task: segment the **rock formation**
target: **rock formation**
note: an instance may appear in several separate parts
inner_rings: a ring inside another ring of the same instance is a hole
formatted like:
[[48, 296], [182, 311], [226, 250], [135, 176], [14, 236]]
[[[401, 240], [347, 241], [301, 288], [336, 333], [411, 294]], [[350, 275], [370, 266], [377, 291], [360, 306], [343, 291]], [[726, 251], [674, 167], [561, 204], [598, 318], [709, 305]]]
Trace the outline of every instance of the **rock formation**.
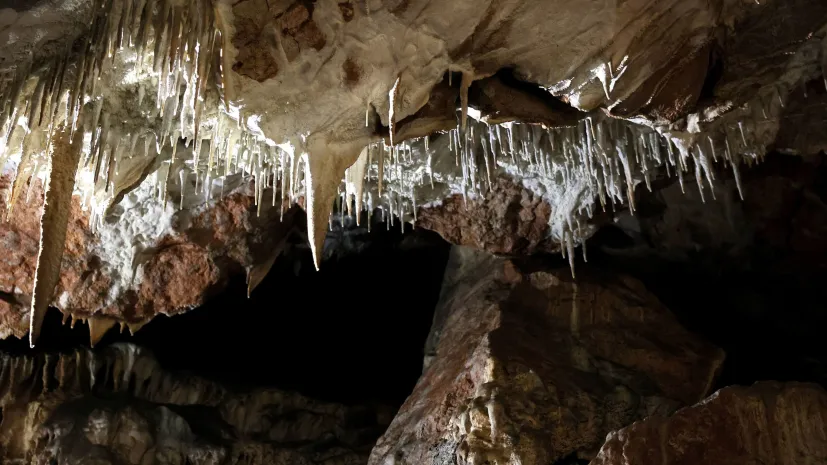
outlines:
[[[724, 352], [700, 336], [683, 303], [692, 302], [712, 321], [721, 307], [766, 312], [785, 330], [816, 321], [825, 298], [827, 215], [825, 109], [827, 102], [827, 3], [822, 0], [453, 0], [8, 0], [0, 8], [0, 340], [26, 338], [35, 347], [50, 306], [68, 321], [88, 323], [93, 347], [114, 326], [134, 332], [159, 315], [180, 315], [205, 303], [241, 274], [249, 297], [277, 264], [302, 265], [290, 251], [301, 243], [317, 269], [339, 249], [358, 254], [374, 227], [433, 230], [455, 246], [425, 350], [425, 368], [419, 383], [369, 457], [372, 465], [549, 463], [594, 459], [594, 465], [653, 461], [643, 444], [658, 443], [660, 460], [678, 464], [714, 459], [750, 462], [824, 461], [823, 392], [815, 385], [765, 383], [719, 390]], [[237, 392], [212, 381], [164, 370], [138, 347], [118, 346], [95, 352], [17, 354], [0, 343], [0, 456], [13, 463], [366, 463], [377, 423], [350, 425], [351, 407], [317, 403], [282, 391]], [[752, 286], [752, 298], [712, 297], [709, 282], [717, 276], [724, 288], [733, 275]], [[368, 273], [342, 300], [349, 305], [378, 295]], [[420, 282], [385, 299], [404, 299]], [[764, 288], [779, 290], [786, 300], [771, 300]], [[827, 352], [822, 375], [811, 378], [827, 386]], [[286, 285], [275, 294], [299, 300]], [[764, 449], [753, 437], [767, 438], [775, 449]], [[587, 265], [589, 240], [598, 266]], [[681, 295], [657, 284], [671, 279]], [[793, 431], [806, 446], [787, 439]]]
[[0, 406], [4, 415], [0, 430], [0, 450], [5, 464], [37, 464], [114, 463], [138, 465], [187, 463], [210, 464], [328, 464], [353, 465], [365, 463], [367, 453], [389, 415], [383, 409], [352, 407], [314, 401], [296, 394], [274, 390], [235, 392], [208, 380], [166, 372], [151, 355], [133, 345], [114, 345], [101, 352], [81, 350], [68, 354], [29, 357], [4, 354], [0, 359]]
[[566, 270], [553, 272], [520, 270], [511, 262], [466, 249], [454, 248], [428, 345], [429, 361], [419, 383], [373, 451], [370, 464], [465, 463], [502, 463], [547, 464], [572, 454], [591, 459], [606, 435], [620, 426], [657, 413], [665, 414], [705, 397], [724, 358], [723, 352], [687, 333], [640, 284], [629, 278], [600, 278], [585, 273], [574, 283]]
[[[214, 202], [197, 202], [188, 209], [180, 211], [167, 207], [144, 187], [130, 193], [103, 219], [105, 223], [90, 231], [89, 216], [75, 199], [72, 207], [59, 282], [55, 291], [55, 303], [67, 320], [96, 320], [127, 325], [134, 331], [159, 314], [173, 315], [196, 307], [221, 288], [231, 273], [266, 272], [269, 259], [279, 253], [289, 235], [304, 230], [304, 218], [296, 215], [298, 206], [282, 212], [268, 204], [257, 208], [248, 186], [244, 186]], [[0, 262], [0, 318], [3, 336], [24, 337], [29, 330], [28, 305], [31, 301], [39, 235], [39, 212], [43, 196], [40, 184], [35, 182], [27, 193], [28, 201], [15, 205], [14, 221], [0, 222], [0, 236], [8, 252]], [[0, 187], [8, 186], [9, 177], [2, 177]], [[7, 206], [0, 199], [0, 208]]]
[[818, 386], [796, 383], [784, 384], [767, 382], [748, 387], [732, 387], [722, 389], [701, 403], [681, 410], [669, 417], [655, 416], [610, 434], [592, 465], [663, 463], [673, 465], [704, 463], [727, 463], [736, 464], [757, 463], [796, 464], [823, 463], [827, 458], [827, 392]]

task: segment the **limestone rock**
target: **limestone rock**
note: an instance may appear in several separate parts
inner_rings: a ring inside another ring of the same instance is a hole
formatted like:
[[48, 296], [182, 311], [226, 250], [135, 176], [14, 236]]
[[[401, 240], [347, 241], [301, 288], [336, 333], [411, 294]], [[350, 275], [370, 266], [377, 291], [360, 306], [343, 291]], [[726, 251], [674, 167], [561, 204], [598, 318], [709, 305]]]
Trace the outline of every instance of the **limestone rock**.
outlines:
[[[127, 1], [11, 2], [0, 14], [0, 132], [2, 159], [14, 160], [25, 177], [45, 165], [43, 144], [50, 129], [77, 117], [84, 137], [89, 136], [78, 185], [84, 196], [106, 193], [112, 174], [117, 198], [128, 203], [109, 223], [129, 225], [86, 244], [105, 251], [75, 256], [87, 264], [63, 271], [54, 304], [80, 316], [100, 313], [137, 322], [159, 313], [173, 314], [201, 302], [210, 289], [220, 287], [228, 268], [256, 266], [250, 254], [268, 256], [274, 246], [253, 247], [228, 239], [178, 238], [187, 227], [164, 223], [175, 215], [150, 203], [144, 180], [168, 183], [176, 150], [189, 153], [179, 188], [209, 198], [214, 180], [224, 186], [241, 175], [265, 180], [289, 177], [291, 200], [318, 198], [311, 236], [317, 249], [341, 172], [366, 145], [389, 139], [392, 125], [398, 142], [456, 127], [458, 99], [463, 121], [472, 109], [482, 121], [462, 162], [444, 150], [433, 154], [423, 147], [398, 146], [383, 195], [368, 185], [366, 203], [412, 220], [419, 206], [444, 202], [442, 209], [426, 208], [423, 221], [452, 241], [506, 254], [550, 250], [546, 238], [569, 247], [581, 244], [602, 222], [594, 213], [625, 202], [624, 195], [638, 184], [658, 177], [667, 154], [676, 143], [684, 163], [691, 157], [708, 172], [707, 140], [718, 145], [718, 159], [731, 141], [734, 158], [760, 159], [768, 146], [809, 152], [822, 146], [816, 137], [824, 97], [812, 85], [823, 78], [827, 7], [819, 0], [749, 2], [737, 0], [630, 0], [625, 2], [507, 1], [274, 1], [254, 0], [180, 3]], [[21, 335], [19, 307], [32, 293], [22, 284], [0, 288], [0, 292], [22, 296], [3, 299], [5, 334]], [[516, 142], [493, 136], [484, 124], [514, 121], [545, 124], [565, 131], [515, 124]], [[297, 170], [300, 160], [328, 172], [311, 187]], [[474, 200], [467, 215], [457, 209], [460, 192], [489, 200], [490, 208]], [[252, 223], [239, 225], [237, 238], [270, 230]], [[204, 51], [195, 82], [191, 81], [193, 54], [196, 49]], [[511, 210], [514, 189], [521, 191], [516, 220]], [[492, 175], [510, 186], [487, 191]], [[372, 166], [365, 170], [369, 183], [379, 178]], [[194, 283], [185, 287], [179, 274], [189, 272]], [[86, 41], [107, 43], [107, 50], [86, 46]], [[170, 281], [169, 291], [159, 292], [157, 282]], [[90, 79], [79, 70], [86, 65], [96, 76]], [[488, 133], [487, 146], [475, 139]]]
[[5, 464], [30, 464], [119, 463], [136, 465], [193, 463], [206, 464], [364, 464], [369, 450], [388, 416], [382, 408], [338, 405], [316, 401], [294, 393], [270, 389], [239, 392], [205, 379], [165, 371], [148, 352], [129, 344], [111, 346], [101, 352], [81, 350], [69, 354], [26, 356], [0, 355], [0, 405], [4, 413], [0, 427], [0, 460]]
[[520, 270], [510, 261], [454, 247], [427, 350], [430, 360], [416, 387], [371, 455], [370, 465], [483, 463], [488, 460], [500, 463], [547, 464], [571, 454], [591, 459], [609, 431], [658, 412], [664, 414], [705, 397], [723, 360], [723, 352], [685, 331], [664, 307], [637, 282], [628, 278], [582, 273], [577, 282], [571, 280], [569, 270], [549, 271]]
[[668, 417], [657, 416], [649, 418], [610, 434], [592, 465], [632, 465], [658, 463], [666, 465], [722, 464], [735, 465], [760, 463], [782, 465], [819, 464], [827, 462], [827, 392], [816, 384], [761, 382], [749, 387], [729, 387], [722, 389], [700, 403], [683, 409]]
[[[198, 306], [211, 294], [221, 289], [231, 273], [241, 273], [259, 263], [294, 228], [303, 229], [303, 219], [297, 206], [282, 213], [268, 202], [259, 215], [253, 201], [252, 186], [243, 186], [217, 201], [205, 202], [180, 210], [156, 198], [141, 195], [141, 189], [127, 195], [97, 227], [92, 224], [88, 212], [84, 211], [77, 196], [73, 200], [59, 282], [52, 303], [64, 313], [78, 319], [101, 316], [139, 326], [160, 314], [173, 315]], [[9, 221], [0, 221], [0, 243], [4, 252], [0, 261], [0, 337], [16, 336], [21, 339], [28, 331], [28, 306], [30, 302], [39, 237], [39, 221], [43, 198], [42, 184], [34, 180], [26, 197], [17, 202]], [[0, 191], [10, 182], [7, 174], [0, 178]], [[0, 195], [0, 209], [5, 210], [5, 199]], [[166, 227], [153, 226], [166, 221]]]

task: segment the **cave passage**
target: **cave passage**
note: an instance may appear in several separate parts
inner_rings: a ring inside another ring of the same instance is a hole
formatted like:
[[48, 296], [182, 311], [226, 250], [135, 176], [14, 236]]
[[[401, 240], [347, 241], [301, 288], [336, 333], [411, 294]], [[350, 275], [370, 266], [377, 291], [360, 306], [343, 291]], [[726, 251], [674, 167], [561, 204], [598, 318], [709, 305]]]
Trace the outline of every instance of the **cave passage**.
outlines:
[[[190, 372], [240, 390], [271, 387], [294, 391], [321, 400], [356, 404], [374, 402], [399, 406], [410, 393], [422, 371], [424, 343], [430, 329], [450, 246], [435, 233], [407, 228], [403, 235], [397, 226], [387, 231], [383, 222], [377, 222], [370, 233], [357, 230], [357, 241], [345, 238], [341, 231], [329, 235], [327, 247], [341, 248], [323, 263], [320, 271], [315, 271], [309, 249], [297, 240], [275, 263], [268, 275], [248, 300], [245, 277], [241, 275], [231, 278], [226, 289], [202, 306], [179, 316], [155, 318], [133, 336], [111, 329], [95, 350], [116, 342], [130, 342], [151, 350], [165, 369]], [[36, 352], [65, 352], [89, 346], [87, 326], [79, 322], [74, 329], [61, 325], [61, 312], [50, 308]], [[11, 338], [0, 342], [0, 351], [29, 352], [25, 341]]]

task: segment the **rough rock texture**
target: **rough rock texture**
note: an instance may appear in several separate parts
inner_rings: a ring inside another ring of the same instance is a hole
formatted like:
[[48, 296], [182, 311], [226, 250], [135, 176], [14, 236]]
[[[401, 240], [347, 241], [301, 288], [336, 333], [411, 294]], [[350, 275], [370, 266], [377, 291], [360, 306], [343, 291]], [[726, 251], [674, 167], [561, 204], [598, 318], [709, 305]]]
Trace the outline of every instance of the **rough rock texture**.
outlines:
[[699, 404], [681, 410], [669, 417], [655, 416], [610, 434], [597, 457], [590, 465], [632, 465], [657, 463], [667, 465], [724, 464], [732, 465], [763, 464], [794, 465], [827, 463], [827, 392], [819, 386], [810, 384], [762, 382], [749, 387], [730, 387], [722, 389]]
[[[43, 199], [43, 191], [41, 182], [34, 182], [27, 200], [23, 199], [15, 205], [10, 221], [0, 220], [0, 241], [3, 251], [0, 263], [0, 337], [5, 338], [12, 335], [21, 339], [29, 330], [29, 313], [40, 232], [39, 225]], [[92, 236], [87, 226], [88, 219], [81, 210], [79, 203], [74, 201], [72, 208], [62, 265], [60, 289], [70, 289], [75, 287], [90, 267], [88, 251]], [[4, 191], [10, 187], [10, 177], [5, 175], [0, 178], [0, 190]], [[0, 211], [7, 212], [7, 206], [5, 196], [0, 196]], [[83, 292], [93, 292], [93, 289], [87, 288]]]
[[568, 272], [520, 271], [513, 263], [455, 246], [426, 352], [430, 355], [417, 386], [371, 454], [371, 465], [483, 463], [487, 460], [527, 464], [547, 464], [571, 454], [592, 458], [608, 432], [648, 415], [671, 412], [682, 405], [695, 403], [707, 394], [723, 359], [723, 352], [686, 332], [663, 306], [633, 279], [583, 274], [575, 285]]
[[[73, 204], [61, 270], [61, 278], [54, 295], [53, 305], [69, 316], [80, 319], [101, 315], [138, 327], [159, 314], [171, 315], [199, 306], [210, 293], [220, 290], [230, 273], [240, 273], [263, 262], [280, 241], [295, 228], [303, 229], [304, 218], [297, 206], [287, 211], [279, 222], [279, 209], [266, 205], [258, 217], [251, 192], [254, 187], [248, 186], [215, 202], [176, 212], [171, 221], [172, 227], [157, 237], [128, 237], [141, 231], [120, 217], [124, 209], [116, 206], [103, 228], [122, 232], [127, 238], [150, 246], [121, 251], [130, 244], [107, 248], [102, 242], [118, 234], [102, 235], [90, 230], [89, 219], [76, 197]], [[29, 331], [28, 315], [39, 236], [39, 225], [43, 194], [40, 182], [35, 180], [28, 195], [29, 201], [22, 199], [16, 203], [9, 221], [0, 221], [0, 240], [4, 251], [0, 265], [0, 337], [22, 337]], [[131, 252], [131, 276], [118, 276], [125, 270], [111, 268], [113, 248], [118, 252]], [[0, 178], [0, 191], [8, 186], [9, 176]], [[149, 210], [145, 221], [162, 221]], [[124, 203], [126, 210], [145, 207], [131, 205], [128, 198]], [[0, 210], [6, 210], [4, 196], [0, 196]]]
[[436, 231], [444, 238], [451, 243], [475, 248], [497, 254], [529, 254], [535, 252], [554, 250], [558, 247], [550, 242], [548, 221], [551, 214], [551, 206], [539, 197], [535, 196], [527, 189], [516, 186], [507, 179], [502, 177], [493, 180], [493, 190], [486, 193], [485, 197], [466, 199], [461, 195], [453, 195], [439, 204], [420, 208], [418, 215], [417, 226]]
[[350, 407], [314, 401], [300, 395], [274, 390], [237, 392], [205, 379], [165, 372], [150, 354], [132, 345], [114, 345], [99, 353], [82, 350], [68, 354], [25, 357], [0, 354], [0, 403], [4, 418], [0, 426], [0, 457], [4, 464], [131, 464], [135, 465], [192, 463], [205, 464], [305, 464], [353, 465], [366, 463], [367, 454], [389, 415], [382, 408]]

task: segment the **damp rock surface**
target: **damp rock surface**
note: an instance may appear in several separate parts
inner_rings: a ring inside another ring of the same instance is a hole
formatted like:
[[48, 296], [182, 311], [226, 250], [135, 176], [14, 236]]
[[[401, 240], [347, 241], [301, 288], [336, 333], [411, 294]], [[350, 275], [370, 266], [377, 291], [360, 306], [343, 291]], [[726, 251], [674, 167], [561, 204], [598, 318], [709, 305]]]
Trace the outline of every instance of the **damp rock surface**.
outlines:
[[522, 270], [509, 261], [458, 247], [453, 248], [433, 329], [426, 346], [426, 369], [412, 393], [372, 452], [370, 464], [473, 463], [488, 460], [506, 463], [545, 464], [572, 455], [592, 459], [608, 433], [631, 422], [658, 413], [665, 414], [706, 397], [724, 357], [723, 351], [685, 331], [665, 307], [635, 280], [619, 276], [600, 279], [586, 273], [573, 283], [566, 268], [560, 271]]

